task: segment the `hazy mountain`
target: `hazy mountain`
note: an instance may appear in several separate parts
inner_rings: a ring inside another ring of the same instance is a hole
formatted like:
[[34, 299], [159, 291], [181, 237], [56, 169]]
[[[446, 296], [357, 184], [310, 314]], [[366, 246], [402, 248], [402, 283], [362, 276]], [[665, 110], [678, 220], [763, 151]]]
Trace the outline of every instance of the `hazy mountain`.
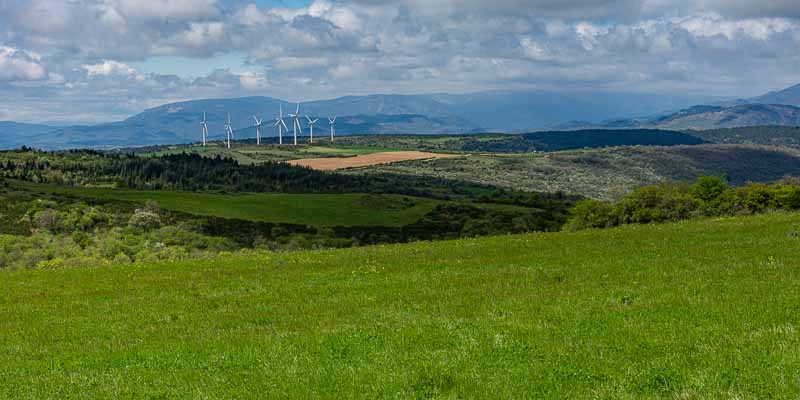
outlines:
[[789, 105], [769, 104], [746, 104], [729, 107], [695, 107], [693, 112], [674, 114], [654, 121], [656, 126], [663, 129], [708, 129], [766, 125], [781, 126], [795, 126], [800, 124], [800, 108]]
[[50, 125], [22, 123], [10, 121], [0, 121], [0, 148], [13, 148], [22, 146], [30, 143], [32, 137], [52, 132], [58, 128]]
[[505, 132], [538, 130], [569, 121], [595, 121], [657, 115], [674, 111], [710, 99], [688, 96], [667, 96], [646, 94], [590, 91], [491, 91], [468, 94], [451, 95], [447, 94], [430, 96], [434, 99], [448, 106], [448, 111], [471, 121], [489, 131]]
[[[588, 126], [590, 128], [614, 129], [625, 128], [647, 128], [677, 130], [693, 129], [698, 130], [739, 127], [754, 126], [795, 126], [800, 125], [800, 108], [791, 105], [769, 104], [743, 104], [728, 107], [707, 105], [695, 106], [670, 114], [660, 117], [643, 120], [620, 120], [608, 121]], [[570, 126], [565, 126], [561, 129], [570, 129]], [[586, 129], [587, 126], [582, 126], [578, 129]]]
[[748, 103], [767, 104], [779, 104], [800, 106], [800, 84], [778, 91], [770, 92], [764, 95], [747, 100]]
[[[337, 114], [337, 133], [341, 135], [379, 133], [385, 134], [398, 133], [434, 134], [491, 131], [509, 132], [528, 131], [564, 121], [580, 119], [588, 121], [628, 117], [632, 115], [651, 115], [688, 106], [699, 99], [687, 97], [667, 97], [652, 95], [598, 92], [506, 91], [492, 91], [468, 94], [390, 95], [348, 96], [334, 99], [313, 101], [301, 104], [300, 114], [321, 118], [318, 129], [327, 128], [327, 116]], [[14, 147], [24, 144], [46, 148], [93, 147], [110, 147], [193, 142], [199, 140], [202, 113], [206, 112], [211, 138], [218, 139], [224, 137], [224, 124], [229, 112], [237, 138], [253, 138], [255, 134], [253, 115], [266, 119], [262, 134], [266, 137], [278, 135], [272, 125], [282, 104], [287, 125], [291, 125], [287, 115], [295, 110], [297, 105], [269, 97], [245, 97], [229, 99], [206, 99], [167, 104], [146, 110], [123, 121], [89, 126], [49, 127], [36, 130], [27, 130], [23, 140], [10, 140], [7, 135], [0, 139], [0, 147]]]
[[[563, 91], [521, 90], [517, 91], [490, 91], [466, 94], [348, 96], [334, 99], [313, 101], [301, 104], [300, 113], [322, 119], [316, 127], [321, 130], [327, 129], [327, 116], [337, 114], [337, 133], [341, 135], [379, 133], [383, 134], [402, 133], [434, 134], [480, 132], [525, 132], [546, 129], [628, 128], [644, 127], [676, 129], [686, 127], [702, 128], [709, 127], [739, 126], [750, 121], [791, 123], [791, 111], [759, 111], [733, 110], [730, 118], [704, 113], [712, 111], [689, 106], [707, 100], [689, 96], [665, 96], [644, 94], [590, 91]], [[224, 138], [224, 124], [229, 112], [237, 139], [254, 137], [253, 114], [265, 119], [263, 132], [264, 137], [277, 136], [277, 131], [271, 126], [282, 104], [287, 125], [291, 125], [287, 114], [295, 111], [296, 105], [270, 97], [244, 97], [228, 99], [204, 99], [167, 104], [146, 110], [122, 121], [89, 126], [73, 126], [57, 128], [43, 125], [9, 127], [0, 138], [0, 147], [16, 147], [23, 144], [45, 148], [112, 147], [193, 142], [199, 140], [202, 115], [206, 113], [211, 139]]]

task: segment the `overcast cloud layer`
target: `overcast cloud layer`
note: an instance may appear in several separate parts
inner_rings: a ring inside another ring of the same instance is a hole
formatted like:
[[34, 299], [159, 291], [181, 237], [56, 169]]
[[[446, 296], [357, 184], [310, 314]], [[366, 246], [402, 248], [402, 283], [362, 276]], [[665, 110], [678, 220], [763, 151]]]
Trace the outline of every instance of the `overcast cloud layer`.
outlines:
[[[118, 119], [166, 102], [197, 98], [262, 95], [298, 100], [336, 97], [348, 94], [462, 92], [490, 89], [596, 89], [674, 94], [687, 93], [715, 96], [749, 96], [800, 82], [800, 3], [795, 0], [396, 0], [317, 0], [302, 8], [282, 8], [240, 0], [0, 0], [0, 120], [94, 122]], [[187, 72], [168, 75], [159, 70], [160, 59], [181, 60]], [[190, 72], [221, 59], [240, 60], [196, 77]]]

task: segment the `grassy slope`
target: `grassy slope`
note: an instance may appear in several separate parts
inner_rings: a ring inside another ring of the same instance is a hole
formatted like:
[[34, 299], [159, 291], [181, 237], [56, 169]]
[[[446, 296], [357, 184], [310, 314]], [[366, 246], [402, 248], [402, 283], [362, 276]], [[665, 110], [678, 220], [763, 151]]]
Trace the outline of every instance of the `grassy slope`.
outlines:
[[735, 145], [698, 145], [694, 146], [652, 147], [624, 147], [556, 152], [544, 154], [502, 155], [478, 155], [457, 159], [443, 159], [421, 162], [406, 162], [370, 167], [351, 171], [347, 173], [381, 172], [432, 176], [471, 181], [517, 189], [548, 192], [561, 191], [607, 200], [617, 198], [640, 186], [670, 180], [692, 180], [701, 175], [726, 175], [734, 184], [741, 184], [747, 181], [774, 181], [786, 175], [800, 175], [800, 153], [792, 149]]
[[321, 226], [402, 226], [416, 222], [441, 202], [436, 200], [406, 196], [392, 195], [381, 195], [377, 197], [361, 194], [268, 194], [264, 193], [252, 194], [216, 194], [164, 191], [146, 191], [100, 188], [73, 188], [44, 185], [25, 184], [26, 186], [46, 192], [55, 192], [93, 198], [139, 202], [150, 200], [157, 201], [162, 208], [191, 214], [248, 220]]
[[266, 255], [252, 258], [138, 267], [7, 272], [0, 275], [0, 398], [84, 397], [111, 398], [377, 397], [590, 398], [796, 398], [800, 393], [800, 313], [799, 213], [774, 215], [651, 226], [629, 226], [614, 230], [516, 236], [331, 251]]

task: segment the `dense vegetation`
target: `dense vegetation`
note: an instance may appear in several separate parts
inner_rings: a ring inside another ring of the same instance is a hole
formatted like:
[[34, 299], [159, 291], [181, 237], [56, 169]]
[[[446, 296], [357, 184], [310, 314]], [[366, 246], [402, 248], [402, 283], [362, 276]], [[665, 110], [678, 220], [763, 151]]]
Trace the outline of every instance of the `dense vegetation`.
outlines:
[[800, 209], [800, 179], [788, 178], [774, 184], [750, 183], [740, 187], [731, 187], [720, 177], [702, 176], [692, 186], [687, 183], [664, 183], [640, 188], [616, 202], [610, 203], [589, 199], [578, 202], [572, 212], [572, 216], [565, 227], [568, 231], [590, 228], [604, 228], [633, 223], [650, 223], [685, 220], [690, 218], [747, 215], [776, 210], [793, 211]]
[[[556, 231], [564, 224], [575, 198], [558, 195], [539, 195], [443, 180], [425, 181], [425, 177], [353, 176], [325, 173], [273, 163], [261, 165], [240, 165], [231, 160], [179, 154], [156, 157], [141, 157], [90, 152], [47, 153], [32, 151], [0, 152], [0, 194], [0, 236], [0, 269], [141, 263], [159, 259], [174, 260], [208, 258], [229, 252], [331, 248], [536, 231]], [[380, 191], [423, 194], [429, 198], [384, 194]], [[249, 193], [248, 190], [302, 192], [298, 194], [276, 193]], [[369, 193], [351, 193], [360, 189]]]
[[344, 137], [337, 140], [336, 145], [392, 148], [434, 151], [462, 152], [523, 153], [537, 151], [547, 152], [574, 149], [640, 145], [645, 146], [666, 146], [702, 144], [704, 140], [689, 134], [675, 131], [647, 129], [593, 129], [591, 130], [532, 132], [521, 134], [484, 134], [462, 135], [424, 135], [362, 136]]
[[269, 162], [253, 165], [243, 165], [230, 158], [215, 157], [211, 158], [192, 153], [169, 154], [158, 157], [145, 157], [85, 151], [76, 151], [52, 153], [23, 149], [22, 151], [0, 152], [0, 178], [16, 179], [36, 183], [45, 183], [70, 186], [103, 186], [144, 190], [243, 192], [302, 193], [388, 193], [445, 199], [456, 198], [467, 198], [474, 199], [491, 191], [491, 197], [483, 200], [504, 203], [514, 201], [509, 190], [497, 190], [492, 187], [467, 182], [408, 175], [373, 174], [368, 177], [322, 172], [278, 162]]
[[718, 129], [685, 131], [686, 133], [704, 140], [715, 143], [764, 145], [795, 148], [800, 148], [800, 127], [792, 126], [750, 126], [745, 127]]
[[604, 200], [615, 200], [644, 185], [667, 181], [692, 181], [703, 175], [726, 176], [731, 184], [741, 185], [749, 181], [758, 182], [773, 182], [785, 176], [800, 176], [800, 154], [792, 149], [739, 145], [705, 145], [652, 147], [639, 146], [565, 151], [549, 153], [503, 155], [483, 154], [464, 157], [420, 162], [416, 161], [376, 166], [345, 172], [351, 174], [382, 174], [427, 176], [445, 179], [471, 181], [486, 185], [540, 192], [561, 192]]
[[211, 260], [123, 267], [20, 271], [0, 274], [0, 352], [7, 355], [0, 364], [0, 398], [321, 398], [672, 398], [798, 398], [800, 390], [792, 374], [800, 369], [800, 337], [797, 333], [800, 284], [800, 214], [782, 213], [662, 225], [634, 225], [608, 230], [513, 236], [315, 252], [267, 253]]

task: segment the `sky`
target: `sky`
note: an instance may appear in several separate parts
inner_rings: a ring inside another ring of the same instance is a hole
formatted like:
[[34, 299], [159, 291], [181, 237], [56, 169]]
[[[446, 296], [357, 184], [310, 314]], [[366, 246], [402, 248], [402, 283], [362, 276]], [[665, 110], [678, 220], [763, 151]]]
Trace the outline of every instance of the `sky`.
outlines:
[[505, 89], [587, 90], [652, 93], [667, 96], [688, 94], [731, 98], [752, 96], [800, 83], [800, 0], [253, 0], [0, 0], [0, 120], [61, 123], [92, 123], [118, 120], [163, 103], [193, 99], [263, 95], [294, 101], [377, 93], [458, 93]]

